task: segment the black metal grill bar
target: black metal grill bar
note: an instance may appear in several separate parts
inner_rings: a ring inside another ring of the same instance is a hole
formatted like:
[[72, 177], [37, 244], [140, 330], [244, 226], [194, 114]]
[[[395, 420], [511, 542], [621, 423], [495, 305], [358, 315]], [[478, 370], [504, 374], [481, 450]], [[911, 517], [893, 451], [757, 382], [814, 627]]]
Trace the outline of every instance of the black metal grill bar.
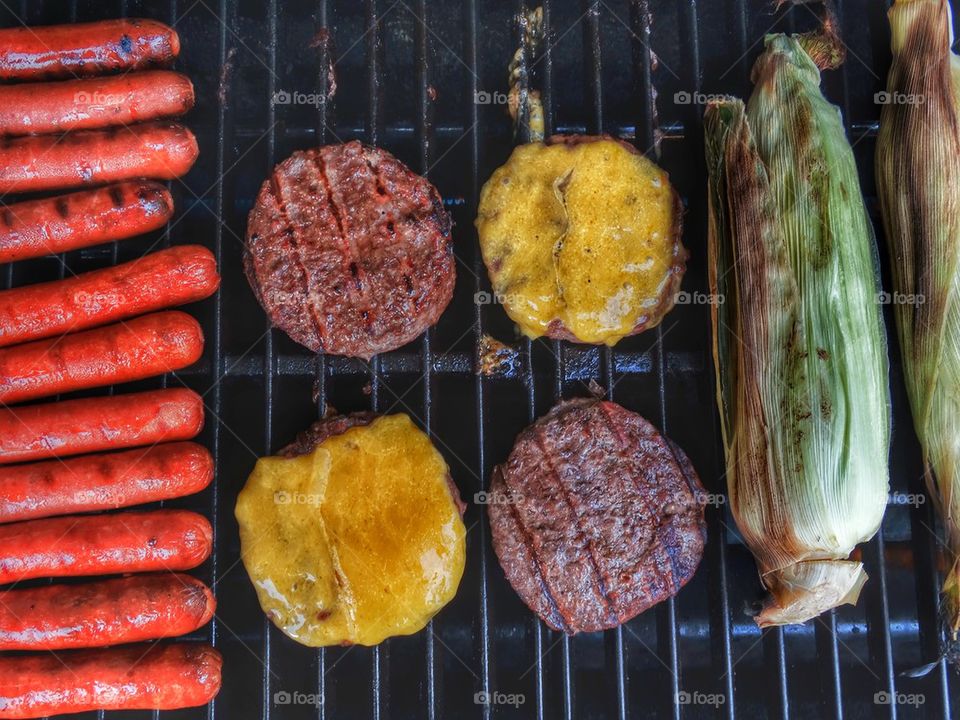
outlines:
[[[222, 179], [217, 183], [215, 212], [218, 220], [215, 224], [214, 237], [214, 253], [218, 267], [223, 268], [223, 236], [226, 207], [225, 202], [224, 175], [228, 142], [234, 127], [232, 117], [227, 104], [219, 104], [217, 118], [217, 147], [216, 151], [217, 177]], [[212, 422], [211, 450], [214, 458], [215, 482], [212, 483], [210, 517], [214, 530], [214, 546], [210, 566], [211, 587], [216, 593], [223, 532], [226, 528], [221, 525], [220, 505], [222, 500], [220, 476], [222, 467], [221, 436], [221, 421]], [[210, 401], [214, 406], [216, 418], [223, 417], [224, 411], [222, 382], [225, 378], [224, 327], [224, 292], [221, 285], [215, 295], [213, 344], [212, 357], [215, 385], [211, 391]], [[228, 0], [220, 0], [218, 10], [223, 21], [219, 28], [218, 38], [219, 42], [218, 56], [220, 68], [225, 68], [232, 39], [229, 29], [235, 26], [236, 5]], [[217, 648], [219, 637], [219, 619], [215, 613], [210, 625], [210, 642]], [[218, 702], [208, 705], [208, 720], [215, 720]], [[228, 87], [223, 90], [229, 102], [233, 99]], [[172, 12], [176, 18], [176, 7], [171, 7]]]
[[[333, 62], [330, 51], [331, 43], [329, 34], [320, 45], [318, 56], [318, 86], [320, 90], [321, 102], [318, 106], [317, 129], [316, 135], [319, 144], [328, 143], [329, 103], [329, 79], [328, 70]], [[325, 353], [317, 353], [316, 358], [316, 376], [315, 383], [317, 395], [317, 416], [323, 418], [327, 411], [327, 358]], [[322, 647], [317, 650], [317, 693], [320, 698], [327, 698], [327, 649]], [[328, 32], [328, 0], [318, 0], [315, 27], [321, 32]], [[317, 705], [318, 720], [325, 720], [327, 704], [325, 700]]]
[[[433, 111], [428, 90], [430, 80], [428, 26], [429, 19], [426, 0], [416, 0], [415, 11], [417, 16], [414, 34], [418, 122], [419, 157], [420, 173], [429, 179], [432, 153], [432, 117]], [[432, 422], [432, 367], [433, 361], [432, 340], [436, 331], [430, 327], [421, 338], [421, 382], [423, 386], [423, 416], [424, 429], [433, 441]], [[436, 720], [436, 677], [438, 669], [434, 636], [434, 620], [430, 619], [423, 635], [425, 646], [427, 713], [429, 720]]]
[[[883, 628], [880, 637], [879, 660], [878, 665], [882, 666], [883, 670], [886, 691], [892, 694], [896, 691], [896, 686], [893, 659], [891, 631], [890, 625], [889, 598], [887, 588], [887, 574], [885, 564], [883, 560], [885, 556], [885, 541], [882, 527], [874, 543], [870, 544], [866, 550], [871, 560], [872, 567], [876, 568], [875, 578], [871, 577], [877, 584], [880, 590], [876, 594], [879, 607], [875, 612]], [[896, 705], [892, 704], [889, 707], [889, 717], [894, 720], [896, 716]], [[871, 658], [876, 653], [871, 652]]]
[[[264, 455], [270, 455], [274, 449], [273, 412], [275, 352], [274, 347], [275, 331], [268, 317], [265, 321], [265, 330], [263, 362], [264, 381], [264, 406], [265, 410], [263, 443]], [[275, 628], [265, 614], [262, 619], [263, 637], [263, 676], [263, 688], [261, 714], [262, 720], [270, 720], [272, 713], [272, 635]], [[269, 98], [273, 98], [277, 90], [276, 76], [278, 36], [278, 0], [269, 0], [268, 23], [268, 43], [267, 47], [269, 72], [267, 83]], [[276, 105], [270, 101], [268, 108], [267, 162], [264, 171], [267, 177], [272, 172], [276, 159]]]
[[[312, 142], [323, 143], [318, 137], [318, 129], [313, 127], [285, 126], [276, 128], [278, 136], [303, 143]], [[380, 129], [381, 139], [387, 143], [416, 136], [417, 128], [407, 123], [385, 123]], [[692, 131], [691, 125], [685, 122], [669, 121], [657, 126], [663, 141], [684, 141]], [[852, 120], [845, 119], [845, 126], [849, 136], [872, 138], [877, 136], [880, 127], [876, 121]], [[454, 140], [463, 136], [471, 128], [458, 124], [439, 124], [431, 128], [434, 138]], [[633, 140], [637, 138], [637, 125], [607, 121], [605, 130], [623, 139]], [[327, 126], [327, 131], [343, 138], [364, 136], [369, 128], [356, 125], [331, 125]], [[550, 132], [558, 134], [583, 134], [589, 132], [590, 125], [571, 122], [556, 124]], [[256, 139], [263, 135], [264, 128], [252, 125], [238, 126], [235, 132], [238, 139]], [[543, 71], [545, 60], [538, 64], [538, 70]]]
[[[536, 674], [535, 678], [536, 712], [538, 720], [548, 716], [545, 709], [544, 644], [544, 632], [543, 625], [537, 617], [531, 616], [528, 622], [533, 629]], [[530, 139], [526, 122], [528, 115], [526, 107], [526, 96], [529, 91], [528, 63], [525, 54], [519, 65], [519, 99], [517, 112], [516, 143], [524, 143]], [[532, 423], [537, 417], [535, 376], [533, 358], [533, 344], [529, 337], [524, 337], [522, 341], [522, 350], [527, 396], [528, 420]], [[522, 29], [518, 24], [514, 29], [513, 35], [516, 47], [521, 47], [523, 43]], [[519, 17], [527, 13], [527, 6], [524, 0], [517, 0], [514, 6]], [[481, 268], [479, 272], [486, 273], [485, 268]]]

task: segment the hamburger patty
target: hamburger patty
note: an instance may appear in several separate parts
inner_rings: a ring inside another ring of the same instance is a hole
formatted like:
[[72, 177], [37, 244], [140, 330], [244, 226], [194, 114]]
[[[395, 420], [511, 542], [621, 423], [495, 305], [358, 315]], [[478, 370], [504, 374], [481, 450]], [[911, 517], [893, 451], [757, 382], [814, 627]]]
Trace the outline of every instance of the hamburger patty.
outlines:
[[341, 434], [353, 427], [370, 425], [378, 416], [375, 412], [358, 412], [347, 415], [339, 415], [333, 414], [316, 421], [305, 430], [297, 435], [293, 442], [282, 448], [277, 454], [283, 457], [295, 457], [310, 453], [327, 438]]
[[310, 350], [364, 358], [405, 345], [435, 323], [452, 298], [455, 277], [450, 218], [435, 187], [388, 153], [355, 142], [296, 152], [277, 166], [268, 180], [264, 182], [248, 220], [244, 267], [251, 287], [273, 323]]
[[700, 561], [706, 537], [702, 500], [704, 491], [689, 460], [678, 447], [661, 436], [647, 420], [613, 402], [579, 399], [562, 402], [520, 434], [506, 463], [495, 468], [491, 484], [489, 513], [494, 547], [508, 580], [525, 603], [553, 629], [571, 633], [613, 628], [677, 592], [692, 577]]

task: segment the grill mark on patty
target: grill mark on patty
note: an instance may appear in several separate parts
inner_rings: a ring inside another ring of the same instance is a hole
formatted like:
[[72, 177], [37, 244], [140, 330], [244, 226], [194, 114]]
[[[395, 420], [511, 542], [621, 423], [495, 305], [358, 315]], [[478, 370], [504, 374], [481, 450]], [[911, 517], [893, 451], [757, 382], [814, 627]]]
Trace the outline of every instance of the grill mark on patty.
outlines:
[[327, 190], [327, 201], [337, 226], [339, 237], [343, 251], [345, 277], [350, 281], [345, 284], [353, 288], [354, 296], [358, 296], [364, 309], [360, 314], [365, 321], [368, 330], [372, 323], [370, 315], [370, 304], [367, 300], [367, 290], [366, 275], [359, 262], [360, 256], [353, 235], [345, 225], [345, 218], [335, 198], [334, 186], [329, 179], [326, 162], [322, 150], [314, 153], [315, 161]]
[[[671, 570], [672, 574], [669, 580], [672, 589], [676, 589], [677, 584], [676, 579], [680, 576], [675, 556], [676, 549], [672, 545], [668, 538], [666, 543], [660, 534], [665, 522], [670, 518], [669, 514], [661, 514], [660, 521], [650, 536], [650, 541], [644, 550], [644, 554], [656, 553], [658, 547], [663, 549], [671, 563]], [[607, 428], [617, 443], [622, 447], [629, 447], [628, 440], [612, 416], [610, 405], [604, 402], [598, 402]], [[640, 487], [634, 474], [630, 473], [631, 479], [641, 499], [646, 497], [644, 490]], [[678, 467], [686, 482], [690, 482], [677, 462]], [[671, 450], [671, 457], [675, 457]]]
[[544, 464], [549, 474], [555, 478], [565, 503], [573, 516], [576, 533], [577, 550], [585, 550], [591, 567], [595, 575], [600, 596], [605, 608], [608, 618], [616, 622], [617, 617], [608, 593], [606, 580], [596, 557], [592, 543], [587, 537], [583, 527], [583, 519], [575, 507], [570, 497], [570, 492], [563, 482], [557, 469], [546, 447], [546, 434], [542, 425], [534, 429], [534, 439], [541, 452]]
[[286, 228], [285, 233], [293, 247], [296, 264], [301, 273], [303, 286], [305, 295], [303, 300], [319, 341], [321, 350], [324, 346], [325, 333], [317, 313], [315, 293], [311, 290], [311, 277], [305, 264], [296, 229], [289, 216], [283, 192], [280, 173], [274, 172], [271, 176], [271, 184], [276, 200], [280, 219]]
[[570, 633], [570, 626], [566, 617], [561, 611], [557, 600], [550, 587], [543, 569], [543, 561], [538, 552], [531, 533], [517, 509], [512, 494], [512, 490], [507, 480], [507, 475], [499, 465], [495, 470], [499, 475], [507, 496], [505, 505], [508, 512], [513, 519], [522, 536], [522, 544], [527, 548], [531, 558], [543, 596], [547, 602], [551, 611], [551, 619], [556, 627], [565, 633]]
[[[415, 295], [416, 285], [413, 281], [411, 273], [413, 266], [410, 250], [411, 242], [398, 242], [398, 232], [395, 220], [387, 217], [385, 224], [386, 229], [390, 236], [390, 246], [394, 248], [399, 246], [403, 248], [403, 255], [398, 259], [400, 266], [404, 268], [404, 289], [408, 297], [412, 297], [414, 310], [419, 310], [421, 306], [419, 299]], [[390, 194], [384, 183], [380, 163], [374, 164], [371, 159], [369, 152], [364, 151], [363, 158], [368, 169], [373, 176], [376, 190], [378, 197], [390, 198]], [[421, 220], [415, 212], [411, 216], [416, 221]], [[405, 216], [402, 216], [398, 219], [403, 220]]]

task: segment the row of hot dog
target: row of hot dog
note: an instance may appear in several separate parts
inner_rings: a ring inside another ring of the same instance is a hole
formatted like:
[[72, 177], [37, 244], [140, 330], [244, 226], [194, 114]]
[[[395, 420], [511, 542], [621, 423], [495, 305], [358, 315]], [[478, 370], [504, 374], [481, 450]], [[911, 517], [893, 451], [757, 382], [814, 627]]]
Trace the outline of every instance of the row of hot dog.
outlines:
[[[213, 533], [209, 520], [195, 512], [169, 509], [89, 514], [182, 497], [203, 490], [213, 479], [213, 460], [206, 448], [188, 441], [200, 432], [205, 417], [202, 397], [185, 387], [8, 407], [16, 403], [160, 375], [193, 364], [203, 353], [203, 331], [191, 315], [169, 308], [208, 297], [220, 284], [214, 256], [201, 246], [180, 246], [152, 253], [130, 262], [57, 281], [0, 291], [0, 584], [13, 584], [0, 594], [0, 651], [54, 651], [0, 657], [0, 718], [31, 717], [93, 709], [176, 708], [207, 703], [219, 690], [221, 658], [214, 649], [198, 643], [136, 644], [189, 634], [211, 620], [216, 607], [212, 590], [185, 572], [203, 563], [211, 553]], [[0, 194], [108, 185], [60, 196], [7, 204], [0, 212], [0, 262], [10, 262], [132, 237], [164, 226], [174, 213], [172, 194], [157, 181], [179, 177], [191, 169], [199, 150], [189, 129], [162, 119], [189, 111], [195, 98], [189, 79], [172, 71], [147, 69], [168, 64], [180, 52], [176, 32], [158, 22], [123, 20], [77, 26], [0, 30], [0, 80], [18, 82], [0, 88]], [[29, 579], [112, 576], [74, 584], [17, 586]]]

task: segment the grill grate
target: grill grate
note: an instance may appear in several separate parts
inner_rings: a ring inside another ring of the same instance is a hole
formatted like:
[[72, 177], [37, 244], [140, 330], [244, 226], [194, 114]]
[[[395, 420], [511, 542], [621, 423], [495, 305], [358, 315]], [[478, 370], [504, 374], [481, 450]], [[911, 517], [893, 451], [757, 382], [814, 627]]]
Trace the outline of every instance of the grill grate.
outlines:
[[[467, 512], [468, 568], [457, 597], [422, 633], [371, 648], [306, 649], [289, 641], [264, 618], [242, 567], [232, 505], [257, 455], [273, 451], [328, 408], [411, 413], [444, 453], [465, 500], [485, 488], [493, 465], [505, 457], [517, 432], [561, 398], [583, 393], [590, 378], [602, 384], [611, 398], [645, 415], [686, 449], [710, 491], [723, 491], [722, 460], [714, 405], [707, 306], [678, 306], [658, 329], [605, 349], [517, 339], [501, 308], [474, 302], [475, 294], [490, 291], [472, 224], [481, 185], [515, 143], [503, 105], [475, 103], [478, 93], [506, 92], [506, 66], [521, 39], [514, 17], [534, 6], [533, 1], [343, 0], [73, 0], [68, 3], [0, 0], [4, 25], [146, 15], [174, 23], [184, 42], [178, 67], [194, 79], [200, 101], [188, 120], [200, 140], [202, 159], [183, 182], [171, 183], [179, 214], [164, 232], [100, 248], [7, 266], [1, 277], [4, 287], [46, 280], [122, 261], [169, 243], [210, 243], [224, 272], [221, 291], [193, 308], [208, 333], [204, 360], [174, 377], [136, 383], [136, 389], [183, 383], [204, 393], [209, 413], [202, 440], [216, 453], [217, 482], [200, 496], [168, 503], [209, 513], [217, 532], [215, 554], [198, 573], [216, 586], [220, 605], [215, 622], [189, 639], [213, 642], [226, 656], [224, 690], [212, 707], [169, 715], [194, 718], [543, 718], [744, 717], [796, 718], [951, 717], [959, 688], [944, 662], [922, 679], [898, 675], [937, 656], [937, 545], [930, 502], [913, 508], [892, 502], [881, 534], [862, 548], [870, 579], [857, 608], [845, 607], [803, 627], [759, 632], [745, 610], [760, 597], [754, 568], [725, 506], [708, 510], [708, 545], [701, 569], [685, 590], [616, 631], [567, 639], [535, 621], [506, 583], [492, 550], [483, 506], [472, 502]], [[436, 328], [407, 347], [366, 362], [313, 356], [268, 326], [242, 275], [239, 258], [246, 217], [260, 183], [275, 163], [297, 148], [355, 138], [385, 147], [438, 185], [454, 215], [459, 281], [453, 302]], [[705, 199], [700, 106], [675, 102], [674, 92], [750, 92], [749, 71], [765, 31], [806, 29], [814, 20], [805, 6], [774, 17], [766, 0], [544, 0], [545, 43], [541, 53], [523, 63], [523, 89], [538, 88], [543, 96], [547, 132], [608, 132], [630, 139], [669, 171], [687, 206], [685, 241], [692, 255], [683, 289], [705, 292]], [[872, 100], [888, 63], [885, 3], [845, 0], [837, 9], [851, 54], [843, 70], [824, 76], [826, 96], [841, 105], [869, 196], [878, 111]], [[909, 423], [895, 344], [893, 491], [922, 494], [919, 454]], [[476, 348], [486, 333], [515, 345], [519, 361], [496, 377], [473, 373]], [[474, 703], [480, 690], [524, 697], [523, 706]], [[874, 703], [877, 691], [923, 698], [923, 705]], [[277, 92], [316, 94], [312, 103], [273, 103]]]

